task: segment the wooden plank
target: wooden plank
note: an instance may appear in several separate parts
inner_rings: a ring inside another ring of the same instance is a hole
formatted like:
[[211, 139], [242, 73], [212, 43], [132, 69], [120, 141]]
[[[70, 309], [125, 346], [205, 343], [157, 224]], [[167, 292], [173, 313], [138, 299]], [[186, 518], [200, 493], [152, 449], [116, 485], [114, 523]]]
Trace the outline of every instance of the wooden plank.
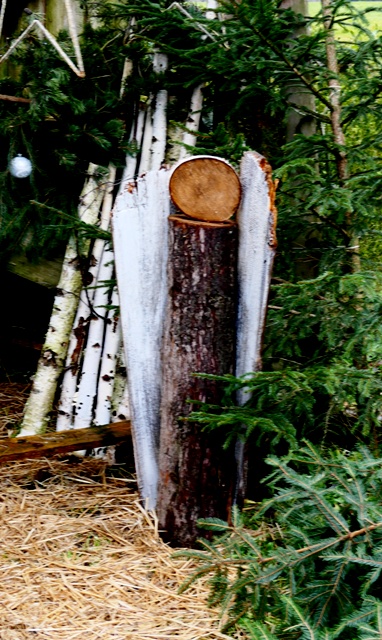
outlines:
[[0, 439], [0, 463], [28, 458], [36, 458], [48, 456], [56, 454], [85, 449], [91, 449], [96, 447], [113, 445], [128, 440], [131, 436], [131, 432], [130, 421], [126, 420], [110, 424], [88, 428], [49, 433], [42, 435], [34, 435], [30, 436]]

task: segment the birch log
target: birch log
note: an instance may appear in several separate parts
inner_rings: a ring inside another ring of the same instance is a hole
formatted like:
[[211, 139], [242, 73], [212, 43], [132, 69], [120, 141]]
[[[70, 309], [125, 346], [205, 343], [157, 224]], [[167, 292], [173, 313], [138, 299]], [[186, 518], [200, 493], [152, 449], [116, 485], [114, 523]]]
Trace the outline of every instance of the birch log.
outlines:
[[116, 361], [116, 366], [113, 389], [111, 403], [111, 421], [114, 422], [120, 420], [130, 419], [130, 415], [131, 415], [127, 381], [127, 374], [126, 370], [123, 344], [121, 342]]
[[[33, 383], [31, 393], [26, 403], [20, 435], [30, 435], [42, 433], [47, 427], [59, 377], [64, 367], [70, 333], [78, 303], [82, 282], [78, 252], [76, 240], [73, 236], [69, 241], [64, 260], [49, 326]], [[81, 196], [79, 211], [79, 216], [82, 221], [91, 224], [95, 224], [97, 220], [100, 206], [104, 193], [104, 186], [97, 184], [96, 175], [97, 165], [90, 165], [87, 180]], [[85, 241], [81, 248], [85, 256], [89, 248], [89, 242]]]
[[[81, 292], [73, 327], [71, 331], [65, 366], [65, 372], [62, 382], [56, 427], [57, 431], [73, 428], [73, 419], [74, 401], [80, 370], [80, 364], [86, 339], [91, 311], [96, 289], [84, 287]], [[110, 165], [107, 182], [105, 184], [105, 191], [99, 224], [100, 229], [105, 231], [109, 228], [113, 198], [113, 191], [116, 173], [116, 168]], [[98, 238], [95, 241], [89, 263], [89, 267], [86, 278], [89, 283], [94, 286], [97, 281], [100, 264], [105, 245], [105, 240]]]
[[113, 214], [113, 237], [120, 302], [122, 330], [126, 361], [131, 409], [134, 452], [139, 486], [141, 496], [148, 509], [155, 508], [157, 491], [158, 473], [157, 463], [159, 436], [159, 417], [161, 374], [161, 351], [167, 290], [166, 266], [167, 262], [167, 220], [169, 213], [168, 171], [148, 171], [145, 176], [138, 179], [137, 184], [127, 183], [125, 189], [117, 197]]
[[[272, 268], [277, 246], [276, 237], [277, 212], [275, 206], [275, 185], [272, 180], [271, 169], [265, 158], [254, 152], [246, 152], [241, 163], [242, 200], [238, 215], [239, 235], [238, 270], [238, 306], [236, 352], [236, 376], [240, 377], [248, 373], [261, 370], [261, 356], [262, 340], [265, 324], [268, 297]], [[239, 470], [235, 494], [235, 499], [245, 494], [244, 451], [244, 443], [238, 442], [236, 446], [237, 465]], [[249, 398], [249, 394], [242, 388], [237, 395], [238, 404], [243, 405]]]
[[93, 416], [93, 410], [96, 398], [98, 378], [104, 339], [106, 307], [109, 303], [109, 297], [110, 283], [114, 268], [114, 255], [111, 247], [105, 246], [102, 256], [94, 298], [92, 314], [89, 324], [89, 328], [83, 364], [75, 403], [74, 428], [85, 428], [91, 425]]
[[[239, 295], [238, 302], [237, 347], [236, 375], [241, 376], [247, 373], [259, 370], [261, 366], [261, 347], [266, 315], [268, 295], [272, 268], [277, 245], [275, 232], [277, 219], [275, 204], [275, 187], [271, 175], [271, 168], [266, 159], [254, 152], [246, 152], [242, 158], [241, 169], [242, 199], [238, 215], [239, 235], [238, 270]], [[245, 392], [239, 391], [239, 403], [244, 403], [247, 398]]]
[[[107, 313], [104, 344], [103, 349], [97, 390], [94, 420], [94, 425], [100, 425], [105, 424], [111, 421], [111, 406], [117, 362], [118, 353], [121, 343], [121, 330], [119, 313], [114, 309]], [[111, 304], [114, 307], [119, 305], [119, 298], [116, 285], [112, 291]]]
[[202, 433], [199, 425], [183, 420], [193, 408], [187, 401], [191, 399], [214, 403], [219, 401], [219, 386], [215, 381], [192, 377], [193, 372], [220, 374], [234, 372], [236, 295], [237, 231], [236, 223], [217, 223], [199, 222], [172, 215], [169, 220], [170, 227], [169, 254], [169, 293], [163, 354], [163, 371], [159, 467], [160, 475], [157, 513], [160, 526], [175, 545], [193, 546], [198, 534], [197, 519], [205, 517], [217, 517], [229, 520], [236, 473], [234, 453], [223, 450], [221, 437], [217, 433], [211, 434]]

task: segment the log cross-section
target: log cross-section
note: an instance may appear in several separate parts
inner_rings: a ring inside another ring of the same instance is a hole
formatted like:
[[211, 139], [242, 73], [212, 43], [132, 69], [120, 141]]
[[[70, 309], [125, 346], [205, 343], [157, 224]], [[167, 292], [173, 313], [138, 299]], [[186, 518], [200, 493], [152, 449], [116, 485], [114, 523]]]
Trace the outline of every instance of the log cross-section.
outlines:
[[49, 433], [42, 435], [34, 435], [30, 436], [0, 439], [0, 464], [12, 461], [18, 460], [44, 457], [60, 453], [67, 453], [73, 451], [87, 449], [91, 449], [95, 447], [108, 446], [120, 443], [130, 439], [131, 435], [130, 421], [126, 420], [106, 425], [80, 429]]

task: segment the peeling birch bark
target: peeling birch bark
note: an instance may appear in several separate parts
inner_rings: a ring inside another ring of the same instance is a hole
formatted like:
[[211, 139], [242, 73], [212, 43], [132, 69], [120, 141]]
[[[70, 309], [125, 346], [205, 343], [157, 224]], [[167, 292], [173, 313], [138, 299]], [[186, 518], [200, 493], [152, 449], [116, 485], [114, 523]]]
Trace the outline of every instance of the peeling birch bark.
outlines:
[[[77, 307], [82, 283], [77, 243], [73, 236], [69, 241], [64, 260], [49, 326], [33, 383], [31, 393], [26, 403], [20, 435], [30, 435], [42, 433], [48, 425], [50, 411], [51, 411], [59, 377], [64, 367], [70, 333]], [[104, 192], [104, 187], [98, 184], [95, 177], [98, 166], [90, 165], [87, 180], [80, 199], [79, 214], [80, 219], [89, 224], [96, 224]], [[82, 251], [85, 256], [89, 247], [89, 241], [84, 241]]]
[[[239, 289], [238, 306], [236, 376], [240, 376], [261, 369], [261, 347], [266, 315], [267, 304], [272, 268], [277, 245], [275, 232], [277, 217], [275, 206], [275, 187], [271, 177], [271, 167], [263, 157], [254, 152], [245, 152], [241, 164], [242, 199], [238, 214], [239, 236], [238, 269], [238, 285]], [[247, 400], [246, 392], [240, 391], [238, 397], [241, 405]]]
[[136, 185], [131, 183], [117, 197], [113, 214], [113, 235], [120, 302], [122, 330], [125, 352], [131, 408], [134, 452], [140, 493], [143, 501], [148, 509], [154, 509], [156, 504], [158, 474], [159, 416], [161, 376], [161, 351], [167, 292], [167, 219], [169, 214], [168, 171], [161, 170], [149, 172], [138, 180]]
[[[275, 206], [275, 187], [271, 175], [271, 168], [266, 159], [254, 152], [245, 152], [241, 164], [242, 201], [238, 214], [239, 236], [238, 269], [238, 305], [236, 351], [236, 376], [239, 377], [261, 369], [261, 354], [262, 340], [265, 324], [268, 296], [272, 269], [277, 245], [276, 232], [277, 212]], [[245, 494], [244, 463], [244, 444], [237, 441], [236, 450], [236, 458], [239, 471], [235, 499]], [[238, 403], [242, 405], [249, 399], [249, 394], [243, 389], [237, 393]]]

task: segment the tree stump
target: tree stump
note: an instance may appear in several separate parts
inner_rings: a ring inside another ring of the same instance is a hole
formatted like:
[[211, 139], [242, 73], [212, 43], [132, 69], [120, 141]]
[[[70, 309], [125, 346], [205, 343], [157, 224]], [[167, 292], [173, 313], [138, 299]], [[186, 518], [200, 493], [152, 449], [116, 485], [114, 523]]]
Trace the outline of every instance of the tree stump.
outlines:
[[181, 546], [192, 546], [200, 532], [197, 526], [198, 518], [215, 517], [229, 520], [236, 476], [235, 452], [222, 450], [222, 436], [217, 431], [211, 434], [203, 433], [200, 425], [184, 420], [198, 406], [188, 403], [189, 399], [212, 403], [220, 402], [220, 385], [216, 381], [194, 377], [193, 373], [225, 374], [233, 372], [235, 356], [236, 284], [237, 256], [237, 228], [234, 222], [219, 223], [199, 222], [179, 216], [170, 216], [169, 281], [169, 294], [163, 355], [163, 385], [162, 389], [158, 513], [160, 528], [165, 530], [164, 537]]

